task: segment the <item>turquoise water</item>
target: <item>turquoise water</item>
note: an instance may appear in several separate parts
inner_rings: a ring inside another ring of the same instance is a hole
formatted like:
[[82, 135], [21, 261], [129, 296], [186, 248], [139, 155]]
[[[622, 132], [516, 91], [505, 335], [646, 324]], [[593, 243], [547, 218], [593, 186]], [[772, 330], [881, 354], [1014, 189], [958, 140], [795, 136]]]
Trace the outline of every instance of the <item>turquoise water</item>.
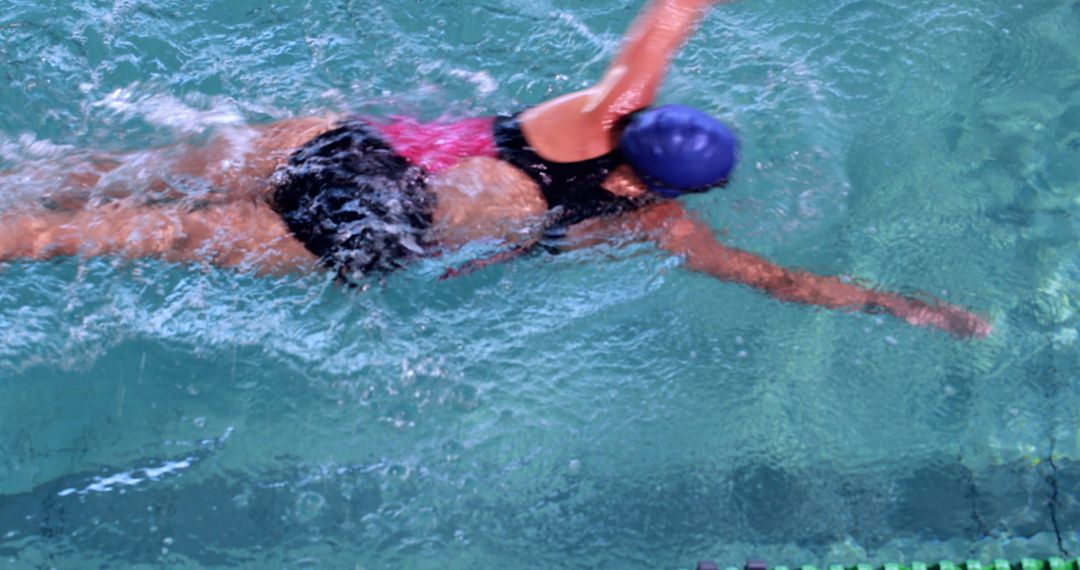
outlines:
[[[733, 122], [744, 142], [743, 162], [733, 186], [688, 201], [730, 243], [815, 272], [851, 275], [896, 291], [932, 293], [991, 316], [996, 332], [984, 341], [966, 342], [889, 319], [791, 305], [681, 270], [678, 262], [642, 246], [522, 260], [450, 282], [437, 283], [446, 261], [427, 261], [358, 292], [342, 289], [322, 275], [264, 278], [211, 268], [103, 259], [10, 264], [0, 270], [0, 564], [12, 568], [164, 567], [327, 568], [677, 568], [708, 557], [735, 564], [752, 555], [779, 564], [1043, 556], [1080, 552], [1080, 366], [1077, 344], [1080, 296], [1080, 2], [1046, 1], [746, 0], [715, 9], [675, 64], [662, 98], [703, 107]], [[595, 80], [641, 2], [540, 1], [39, 1], [0, 1], [0, 168], [38, 164], [45, 178], [1, 183], [0, 209], [49, 192], [48, 166], [92, 151], [131, 152], [183, 140], [197, 143], [221, 129], [332, 110], [407, 112], [428, 118], [512, 111]]]

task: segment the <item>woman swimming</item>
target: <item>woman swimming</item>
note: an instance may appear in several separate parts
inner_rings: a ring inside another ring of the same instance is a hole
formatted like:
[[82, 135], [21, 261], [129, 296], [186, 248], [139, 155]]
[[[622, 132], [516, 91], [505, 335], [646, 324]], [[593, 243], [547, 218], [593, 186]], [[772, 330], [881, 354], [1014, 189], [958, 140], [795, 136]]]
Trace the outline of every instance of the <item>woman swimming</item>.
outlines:
[[407, 118], [316, 117], [285, 120], [252, 129], [227, 131], [204, 147], [188, 149], [159, 177], [141, 181], [152, 191], [166, 189], [178, 178], [191, 177], [226, 192], [193, 208], [190, 204], [148, 204], [129, 197], [71, 207], [64, 196], [112, 184], [133, 157], [101, 157], [64, 176], [53, 210], [6, 213], [0, 220], [0, 261], [71, 255], [153, 256], [176, 261], [207, 261], [220, 266], [252, 266], [265, 273], [312, 269], [321, 264], [353, 283], [368, 274], [394, 270], [417, 258], [430, 257], [477, 239], [497, 239], [506, 245], [501, 252], [447, 271], [446, 278], [537, 251], [630, 238], [650, 241], [684, 259], [689, 269], [753, 287], [783, 300], [848, 310], [885, 311], [916, 325], [930, 325], [964, 336], [986, 336], [991, 328], [982, 318], [959, 307], [863, 288], [840, 279], [781, 268], [757, 256], [719, 244], [710, 228], [685, 210], [676, 198], [725, 184], [737, 158], [736, 137], [720, 121], [693, 109], [676, 105], [651, 106], [671, 58], [715, 0], [652, 0], [635, 22], [616, 58], [596, 86], [553, 99], [514, 115], [425, 125]]

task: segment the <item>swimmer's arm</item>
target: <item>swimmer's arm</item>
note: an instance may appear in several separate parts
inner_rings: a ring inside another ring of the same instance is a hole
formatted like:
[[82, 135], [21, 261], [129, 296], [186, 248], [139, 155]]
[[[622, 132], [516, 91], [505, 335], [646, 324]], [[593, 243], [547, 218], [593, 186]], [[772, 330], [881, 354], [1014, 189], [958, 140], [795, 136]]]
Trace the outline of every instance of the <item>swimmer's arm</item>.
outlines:
[[619, 53], [609, 66], [602, 79], [593, 89], [592, 100], [584, 110], [589, 111], [594, 109], [603, 115], [606, 121], [614, 121], [626, 114], [653, 104], [658, 90], [674, 56], [693, 32], [712, 4], [721, 3], [725, 0], [653, 0], [634, 22], [624, 41]]
[[718, 241], [707, 224], [690, 216], [678, 202], [670, 200], [618, 218], [618, 227], [596, 228], [609, 235], [625, 232], [653, 239], [663, 249], [685, 258], [687, 268], [708, 274], [721, 280], [737, 282], [766, 292], [777, 299], [831, 308], [872, 312], [885, 311], [914, 325], [936, 327], [958, 335], [985, 337], [991, 330], [990, 325], [980, 317], [961, 308], [935, 301], [930, 302], [860, 287], [839, 279], [781, 267], [753, 254], [725, 246]]
[[288, 233], [279, 216], [260, 202], [237, 202], [193, 211], [177, 208], [150, 208], [119, 202], [69, 213], [60, 211], [0, 216], [0, 262], [22, 259], [41, 260], [62, 256], [118, 256], [128, 258], [154, 257], [177, 262], [209, 263], [217, 266], [249, 268], [260, 274], [278, 274], [315, 267], [317, 259]]
[[532, 108], [522, 117], [526, 125], [539, 137], [546, 121], [560, 126], [569, 116], [607, 132], [622, 116], [652, 104], [673, 56], [694, 30], [697, 23], [716, 0], [653, 0], [636, 19], [626, 37], [620, 51], [598, 83], [590, 88], [565, 95]]

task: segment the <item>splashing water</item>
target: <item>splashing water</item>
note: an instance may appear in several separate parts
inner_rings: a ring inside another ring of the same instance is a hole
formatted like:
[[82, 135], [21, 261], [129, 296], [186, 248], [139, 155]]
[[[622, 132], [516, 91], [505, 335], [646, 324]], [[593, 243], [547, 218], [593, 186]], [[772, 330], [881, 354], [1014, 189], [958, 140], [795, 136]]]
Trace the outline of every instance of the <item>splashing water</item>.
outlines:
[[[1080, 7], [1068, 2], [829, 0], [812, 4], [787, 1], [718, 6], [676, 61], [662, 98], [699, 106], [735, 124], [743, 142], [743, 162], [730, 189], [687, 200], [727, 243], [817, 272], [852, 275], [891, 290], [925, 291], [991, 316], [996, 333], [983, 342], [964, 342], [887, 319], [786, 304], [679, 269], [680, 263], [644, 245], [524, 259], [441, 284], [444, 267], [476, 254], [482, 244], [348, 291], [323, 274], [276, 277], [148, 260], [74, 259], [0, 266], [0, 559], [13, 567], [159, 564], [221, 567], [522, 568], [678, 567], [704, 556], [736, 563], [751, 555], [783, 563], [1045, 556], [1080, 552], [1080, 390], [1077, 342], [1080, 179]], [[148, 182], [168, 168], [171, 149], [229, 135], [240, 149], [254, 126], [289, 117], [332, 112], [402, 113], [426, 119], [512, 112], [596, 80], [640, 3], [531, 2], [180, 2], [176, 0], [48, 3], [18, 0], [0, 14], [0, 212], [54, 200], [57, 183], [102, 152], [127, 157], [112, 179], [153, 201]], [[197, 201], [215, 190], [195, 181], [184, 189]], [[108, 179], [85, 199], [108, 197]]]

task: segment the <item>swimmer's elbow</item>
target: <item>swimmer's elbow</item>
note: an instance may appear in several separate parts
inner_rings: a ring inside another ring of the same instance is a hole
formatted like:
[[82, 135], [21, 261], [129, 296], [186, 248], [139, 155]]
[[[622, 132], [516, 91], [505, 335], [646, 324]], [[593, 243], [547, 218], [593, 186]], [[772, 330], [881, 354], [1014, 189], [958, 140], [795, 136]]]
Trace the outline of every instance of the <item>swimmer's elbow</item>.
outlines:
[[606, 74], [600, 82], [588, 90], [588, 94], [581, 108], [581, 113], [593, 117], [595, 121], [609, 128], [613, 126], [621, 119], [629, 114], [654, 104], [657, 90], [657, 82], [643, 81], [629, 74], [629, 70], [624, 66], [616, 66]]
[[614, 65], [598, 83], [587, 91], [588, 94], [581, 109], [581, 113], [596, 117], [600, 122], [611, 125], [621, 117], [652, 104], [656, 94], [656, 86], [637, 79], [630, 74], [629, 66], [624, 65]]

